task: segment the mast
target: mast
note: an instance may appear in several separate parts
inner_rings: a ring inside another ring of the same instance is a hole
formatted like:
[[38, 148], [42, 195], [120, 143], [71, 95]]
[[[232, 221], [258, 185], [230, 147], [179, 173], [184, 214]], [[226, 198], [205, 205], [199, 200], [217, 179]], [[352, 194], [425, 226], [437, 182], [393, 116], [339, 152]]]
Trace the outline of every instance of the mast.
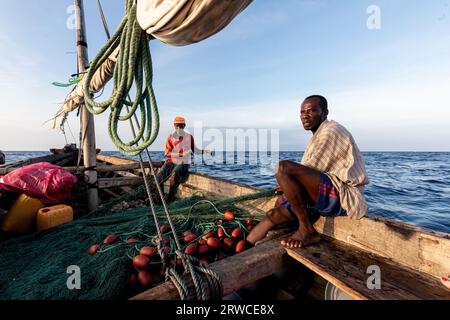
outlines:
[[[94, 116], [83, 106], [81, 111], [82, 123], [82, 136], [83, 162], [85, 169], [85, 179], [88, 184], [88, 195], [87, 199], [89, 211], [96, 209], [98, 205], [97, 172], [95, 169], [96, 165], [96, 148], [95, 139]], [[85, 73], [89, 64], [85, 22], [84, 7], [83, 0], [74, 0], [75, 4], [75, 10], [77, 25], [77, 45], [78, 67], [78, 73]]]

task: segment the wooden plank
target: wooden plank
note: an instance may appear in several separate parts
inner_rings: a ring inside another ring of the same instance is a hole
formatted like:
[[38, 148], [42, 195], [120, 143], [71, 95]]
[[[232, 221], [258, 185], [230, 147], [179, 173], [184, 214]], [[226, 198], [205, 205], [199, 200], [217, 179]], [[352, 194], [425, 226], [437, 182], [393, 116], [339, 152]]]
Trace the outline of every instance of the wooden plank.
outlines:
[[382, 218], [374, 218], [370, 217], [359, 220], [352, 220], [346, 217], [322, 218], [315, 224], [316, 229], [321, 233], [332, 238], [342, 241], [364, 250], [390, 259], [401, 264], [435, 276], [450, 275], [450, 239], [448, 234], [437, 232], [423, 228], [408, 225], [388, 219]]
[[68, 158], [64, 159], [55, 163], [54, 164], [61, 167], [65, 167], [64, 166], [72, 164], [73, 160], [72, 158]]
[[102, 188], [102, 191], [116, 199], [120, 197], [121, 196], [116, 193], [108, 189], [104, 188], [103, 190]]
[[142, 177], [140, 176], [139, 176], [133, 173], [125, 171], [116, 171], [115, 173], [120, 176], [123, 177], [131, 177], [129, 178], [136, 177]]
[[[236, 205], [239, 208], [246, 210], [251, 214], [265, 214], [269, 209], [273, 208], [276, 200], [275, 196], [269, 198], [264, 198], [244, 201]], [[177, 197], [182, 198], [190, 197], [196, 195], [213, 198], [219, 198], [233, 197], [236, 195], [228, 195], [224, 193], [218, 194], [212, 193], [203, 189], [198, 188], [195, 186], [186, 183], [181, 185], [180, 185], [177, 191]], [[238, 190], [240, 191], [235, 190], [240, 194], [247, 191]]]
[[[67, 153], [71, 151], [76, 152], [78, 152], [79, 151], [76, 146], [77, 145], [73, 144], [71, 145], [67, 145], [63, 148], [52, 148], [51, 147], [50, 152], [54, 154]], [[101, 149], [98, 149], [97, 147], [96, 152], [97, 154], [101, 152]]]
[[[97, 172], [101, 173], [110, 172], [123, 172], [131, 170], [136, 170], [140, 172], [140, 164], [138, 163], [129, 163], [131, 164], [111, 165], [102, 165], [98, 164], [96, 170], [97, 168]], [[64, 167], [64, 169], [70, 172], [76, 173], [77, 172], [81, 172], [85, 169], [82, 167], [78, 167], [73, 166], [71, 167]], [[154, 162], [153, 164], [155, 168], [160, 168], [163, 164], [163, 162]], [[145, 168], [149, 168], [150, 164], [147, 162], [143, 164]]]
[[[224, 295], [227, 295], [274, 273], [284, 270], [286, 266], [283, 258], [285, 255], [285, 249], [279, 244], [278, 233], [275, 238], [266, 241], [244, 252], [210, 264], [209, 267], [218, 274], [222, 282], [224, 290]], [[168, 300], [179, 299], [179, 293], [171, 281], [168, 281], [163, 284], [142, 293], [130, 299], [132, 300]], [[190, 278], [188, 275], [183, 278], [193, 286]]]
[[[398, 264], [390, 260], [356, 248], [342, 242], [325, 237], [319, 244], [301, 249], [286, 249], [287, 253], [292, 257], [351, 296], [356, 299], [393, 300], [413, 300], [422, 299], [433, 300], [450, 299], [450, 292], [441, 286], [437, 278]], [[381, 289], [369, 289], [367, 285], [369, 275], [367, 271], [369, 266], [376, 266], [380, 267]]]
[[[103, 155], [97, 155], [97, 160], [103, 162], [107, 164], [118, 166], [123, 166], [123, 170], [115, 170], [118, 171], [122, 171], [133, 170], [134, 173], [138, 174], [142, 173], [141, 167], [139, 162], [132, 160], [122, 158]], [[151, 162], [156, 172], [164, 165], [164, 161], [155, 161], [157, 162]], [[148, 161], [143, 162], [144, 170], [146, 174], [150, 174], [150, 165]], [[106, 167], [102, 166], [103, 170], [107, 170], [107, 165]], [[127, 176], [129, 174], [123, 174]], [[130, 169], [127, 168], [130, 167]]]
[[136, 161], [131, 160], [123, 158], [115, 157], [99, 154], [97, 156], [97, 160], [100, 161], [107, 163], [116, 165], [131, 164], [136, 163]]
[[[261, 190], [241, 184], [228, 181], [218, 178], [212, 178], [208, 176], [202, 174], [196, 173], [191, 173], [185, 184], [195, 187], [196, 192], [203, 194], [205, 196], [234, 197], [251, 194]], [[184, 191], [181, 185], [178, 192], [178, 196], [182, 197], [184, 196], [183, 191]]]
[[124, 187], [120, 187], [121, 190], [127, 193], [128, 193], [134, 190], [133, 188], [126, 186], [122, 186]]
[[130, 186], [141, 184], [143, 183], [143, 178], [141, 177], [123, 177], [119, 178], [102, 178], [98, 179], [98, 186], [100, 189], [113, 188], [119, 187]]

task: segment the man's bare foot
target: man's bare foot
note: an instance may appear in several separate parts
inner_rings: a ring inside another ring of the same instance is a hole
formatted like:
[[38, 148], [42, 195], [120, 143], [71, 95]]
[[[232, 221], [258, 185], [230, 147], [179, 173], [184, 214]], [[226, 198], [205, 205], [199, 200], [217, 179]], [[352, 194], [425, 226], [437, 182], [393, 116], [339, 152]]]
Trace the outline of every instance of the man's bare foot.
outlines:
[[296, 233], [292, 235], [289, 239], [281, 241], [281, 245], [282, 245], [287, 248], [303, 248], [310, 245], [317, 243], [320, 241], [320, 234], [315, 231], [313, 232], [308, 233], [304, 233], [300, 231], [297, 231]]

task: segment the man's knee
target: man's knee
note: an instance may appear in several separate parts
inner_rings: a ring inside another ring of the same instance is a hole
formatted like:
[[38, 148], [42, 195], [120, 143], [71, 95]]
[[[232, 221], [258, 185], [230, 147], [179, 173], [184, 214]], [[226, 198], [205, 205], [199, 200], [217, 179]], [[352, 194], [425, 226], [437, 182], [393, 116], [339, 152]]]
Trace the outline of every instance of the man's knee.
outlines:
[[302, 165], [289, 160], [283, 160], [278, 163], [278, 167], [276, 171], [276, 177], [278, 178], [282, 178], [286, 179], [287, 178], [291, 175], [300, 173], [300, 175], [305, 167]]
[[309, 170], [311, 170], [311, 169], [301, 164], [288, 160], [283, 160], [279, 162], [278, 167], [276, 173], [277, 175], [284, 176], [295, 174], [300, 174], [305, 173]]
[[178, 166], [174, 169], [174, 173], [178, 175], [180, 177], [185, 177], [189, 175], [189, 169], [187, 167], [180, 165], [182, 166]]
[[277, 166], [276, 175], [285, 175], [289, 174], [289, 169], [291, 166], [292, 162], [288, 160], [283, 160], [279, 162]]
[[272, 208], [274, 209], [269, 210], [266, 215], [267, 218], [273, 223], [275, 223], [277, 214], [276, 212], [276, 208]]
[[283, 206], [279, 206], [272, 209], [267, 212], [266, 216], [272, 223], [276, 225], [281, 224], [286, 222], [290, 220], [290, 215], [286, 208]]

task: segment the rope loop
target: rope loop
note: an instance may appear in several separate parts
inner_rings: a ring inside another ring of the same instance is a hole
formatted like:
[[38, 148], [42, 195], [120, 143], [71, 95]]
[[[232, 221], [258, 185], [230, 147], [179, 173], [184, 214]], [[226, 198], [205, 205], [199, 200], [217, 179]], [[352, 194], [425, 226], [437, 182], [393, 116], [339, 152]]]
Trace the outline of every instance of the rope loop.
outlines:
[[191, 293], [187, 282], [176, 272], [175, 268], [170, 268], [168, 271], [168, 278], [172, 281], [179, 292], [181, 300], [221, 300], [223, 296], [223, 286], [219, 275], [211, 269], [206, 266], [200, 264], [200, 260], [195, 257], [183, 253], [177, 250], [176, 253], [179, 258], [186, 262], [188, 268], [185, 272], [189, 272], [193, 281], [195, 290], [195, 294]]
[[[108, 128], [109, 135], [115, 145], [122, 154], [129, 156], [137, 156], [154, 142], [159, 132], [159, 112], [153, 88], [153, 72], [151, 56], [147, 34], [140, 26], [137, 20], [137, 6], [135, 0], [126, 0], [126, 14], [115, 34], [111, 37], [92, 62], [87, 74], [84, 89], [84, 96], [86, 108], [92, 113], [96, 115], [103, 113], [110, 108]], [[111, 96], [103, 102], [97, 102], [90, 91], [91, 83], [96, 72], [118, 47], [119, 53], [113, 76], [113, 88]], [[129, 120], [139, 112], [140, 116], [140, 126], [131, 141], [124, 141], [119, 134], [119, 126], [120, 122]], [[134, 100], [128, 99], [134, 87]], [[138, 144], [139, 140], [143, 142]]]

